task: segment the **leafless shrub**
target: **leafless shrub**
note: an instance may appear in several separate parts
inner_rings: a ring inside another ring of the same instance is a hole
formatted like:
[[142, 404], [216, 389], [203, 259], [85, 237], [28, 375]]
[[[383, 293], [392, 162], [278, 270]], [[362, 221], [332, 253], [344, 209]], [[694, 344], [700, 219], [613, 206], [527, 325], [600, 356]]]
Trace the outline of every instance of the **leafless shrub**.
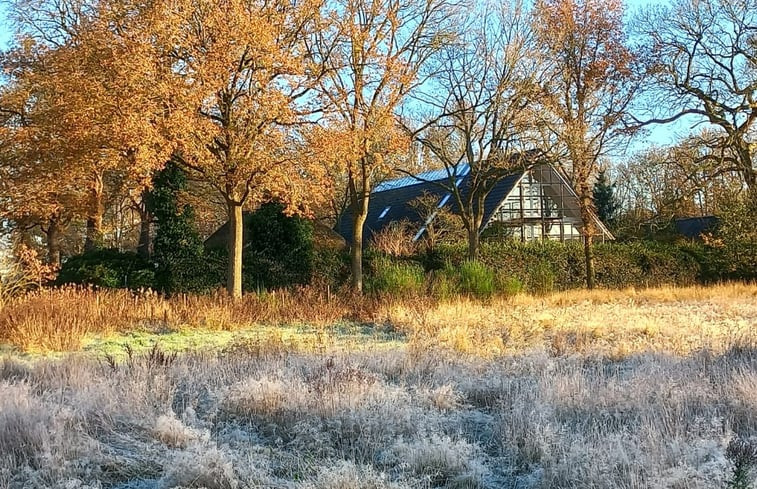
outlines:
[[175, 453], [166, 465], [164, 474], [160, 481], [160, 487], [168, 489], [178, 487], [204, 489], [236, 489], [240, 484], [228, 455], [217, 447], [205, 445], [192, 445], [187, 449]]
[[413, 239], [414, 235], [417, 230], [413, 224], [406, 220], [403, 220], [390, 223], [379, 231], [374, 233], [371, 239], [371, 247], [381, 252], [391, 256], [404, 257], [413, 255], [416, 250], [416, 245]]
[[314, 480], [306, 482], [300, 486], [300, 489], [403, 489], [408, 486], [391, 482], [386, 473], [380, 473], [370, 466], [358, 465], [352, 462], [345, 461], [341, 461], [334, 465], [322, 467], [317, 476]]

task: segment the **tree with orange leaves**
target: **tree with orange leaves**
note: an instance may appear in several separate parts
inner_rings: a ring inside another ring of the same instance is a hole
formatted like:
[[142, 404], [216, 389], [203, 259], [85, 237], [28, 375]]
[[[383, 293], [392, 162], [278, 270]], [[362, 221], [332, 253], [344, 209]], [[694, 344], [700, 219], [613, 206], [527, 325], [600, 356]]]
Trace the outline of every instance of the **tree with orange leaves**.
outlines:
[[85, 248], [92, 249], [102, 242], [102, 221], [105, 208], [106, 176], [113, 172], [125, 173], [135, 187], [145, 186], [153, 169], [163, 164], [173, 151], [165, 136], [165, 124], [171, 108], [164, 102], [167, 97], [165, 78], [171, 67], [157, 51], [152, 35], [155, 24], [150, 5], [122, 0], [94, 3], [83, 0], [20, 0], [12, 5], [18, 28], [17, 36], [21, 42], [3, 64], [12, 72], [12, 84], [29, 97], [22, 106], [33, 115], [30, 130], [37, 134], [34, 144], [34, 165], [45, 169], [36, 183], [44, 188], [61, 187], [67, 181], [75, 181], [87, 191], [85, 210], [87, 225]]
[[69, 170], [63, 157], [50, 151], [50, 142], [60, 138], [54, 127], [47, 123], [46, 114], [52, 102], [49, 94], [30, 84], [19, 73], [29, 68], [30, 60], [21, 61], [18, 52], [8, 54], [3, 60], [3, 65], [10, 69], [10, 80], [0, 90], [0, 200], [0, 218], [11, 224], [13, 230], [23, 235], [35, 228], [41, 229], [46, 236], [47, 262], [54, 266], [60, 266], [60, 235], [71, 218], [81, 216], [85, 209], [86, 195], [82, 190], [87, 184], [77, 179], [77, 175]]
[[338, 0], [324, 4], [324, 22], [309, 40], [312, 56], [326, 68], [320, 84], [321, 98], [326, 109], [325, 130], [320, 140], [324, 154], [343, 165], [346, 173], [348, 200], [352, 215], [351, 258], [352, 284], [354, 290], [361, 293], [363, 280], [362, 271], [363, 229], [373, 188], [399, 165], [396, 160], [409, 155], [409, 140], [396, 121], [403, 101], [410, 91], [422, 83], [421, 70], [432, 54], [448, 41], [450, 34], [449, 22], [455, 11], [449, 0]]
[[593, 237], [596, 233], [592, 197], [593, 179], [598, 169], [599, 160], [619, 141], [626, 136], [623, 121], [638, 86], [634, 68], [634, 56], [627, 45], [623, 25], [624, 6], [622, 0], [536, 0], [534, 7], [534, 27], [543, 56], [545, 80], [541, 83], [540, 101], [544, 109], [541, 123], [559, 151], [557, 158], [561, 167], [570, 179], [578, 194], [583, 227], [587, 288], [594, 288]]
[[305, 39], [317, 22], [320, 0], [275, 0], [263, 2], [248, 0], [178, 0], [163, 12], [164, 19], [159, 41], [171, 57], [173, 87], [172, 100], [178, 117], [172, 133], [177, 146], [174, 159], [194, 177], [212, 186], [224, 200], [229, 221], [227, 291], [234, 298], [242, 295], [243, 209], [274, 199], [286, 203], [289, 212], [307, 212], [308, 202], [319, 194], [310, 190], [321, 180], [319, 167], [302, 157], [304, 140], [297, 128], [315, 111], [310, 98], [311, 89], [320, 69], [308, 59]]

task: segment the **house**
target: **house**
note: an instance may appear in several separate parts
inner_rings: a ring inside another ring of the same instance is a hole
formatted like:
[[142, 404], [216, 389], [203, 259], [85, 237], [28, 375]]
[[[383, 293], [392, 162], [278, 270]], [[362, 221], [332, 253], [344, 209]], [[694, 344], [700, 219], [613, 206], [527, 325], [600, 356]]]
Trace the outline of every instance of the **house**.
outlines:
[[[548, 239], [562, 241], [582, 240], [583, 221], [580, 215], [578, 198], [574, 190], [551, 164], [539, 163], [504, 178], [494, 187], [485, 200], [482, 232], [525, 241]], [[364, 232], [365, 241], [391, 223], [407, 219], [418, 227], [413, 239], [417, 241], [423, 236], [425, 226], [417, 212], [410, 206], [410, 202], [426, 193], [438, 195], [438, 209], [447, 206], [454, 213], [458, 208], [454, 197], [438, 185], [449, 182], [447, 171], [442, 169], [385, 182], [377, 186], [371, 196]], [[349, 208], [341, 217], [338, 223], [338, 231], [349, 243], [352, 233], [352, 216]], [[456, 170], [457, 179], [455, 183], [464, 193], [470, 176], [468, 167], [462, 165]], [[599, 240], [614, 239], [607, 227], [593, 214]]]
[[718, 217], [709, 215], [711, 216], [706, 216], [682, 218], [674, 218], [674, 225], [676, 233], [686, 238], [693, 240], [701, 240], [703, 235], [707, 233], [711, 233], [716, 231], [719, 225], [719, 221]]

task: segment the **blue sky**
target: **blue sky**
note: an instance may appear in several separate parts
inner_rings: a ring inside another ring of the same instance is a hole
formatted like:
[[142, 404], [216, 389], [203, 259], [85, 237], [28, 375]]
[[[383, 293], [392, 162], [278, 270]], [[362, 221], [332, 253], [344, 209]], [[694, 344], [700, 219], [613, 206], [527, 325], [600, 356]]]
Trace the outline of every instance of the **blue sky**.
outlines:
[[0, 49], [6, 49], [10, 40], [11, 34], [11, 27], [9, 22], [7, 18], [7, 10], [5, 2], [0, 2]]
[[[7, 6], [6, 2], [0, 2], [0, 49], [5, 49], [7, 48], [11, 38], [11, 26], [7, 14]], [[663, 3], [667, 3], [666, 0], [626, 0], [626, 4], [629, 11], [630, 12], [639, 7]]]

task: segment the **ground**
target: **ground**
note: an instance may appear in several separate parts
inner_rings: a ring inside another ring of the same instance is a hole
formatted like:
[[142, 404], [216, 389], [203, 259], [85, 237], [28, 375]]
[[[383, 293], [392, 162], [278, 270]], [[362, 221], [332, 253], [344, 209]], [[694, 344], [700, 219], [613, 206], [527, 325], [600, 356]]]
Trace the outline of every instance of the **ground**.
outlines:
[[638, 488], [655, 487], [688, 488], [739, 487], [740, 482], [756, 484], [757, 448], [757, 286], [734, 285], [706, 288], [557, 294], [547, 297], [520, 296], [481, 303], [463, 300], [432, 304], [419, 300], [396, 301], [374, 312], [371, 324], [341, 320], [335, 323], [239, 326], [228, 331], [202, 327], [145, 324], [116, 332], [86, 334], [78, 353], [23, 353], [9, 346], [0, 365], [0, 488], [78, 487], [153, 488], [190, 487], [225, 488], [274, 487], [304, 489], [417, 488]]

